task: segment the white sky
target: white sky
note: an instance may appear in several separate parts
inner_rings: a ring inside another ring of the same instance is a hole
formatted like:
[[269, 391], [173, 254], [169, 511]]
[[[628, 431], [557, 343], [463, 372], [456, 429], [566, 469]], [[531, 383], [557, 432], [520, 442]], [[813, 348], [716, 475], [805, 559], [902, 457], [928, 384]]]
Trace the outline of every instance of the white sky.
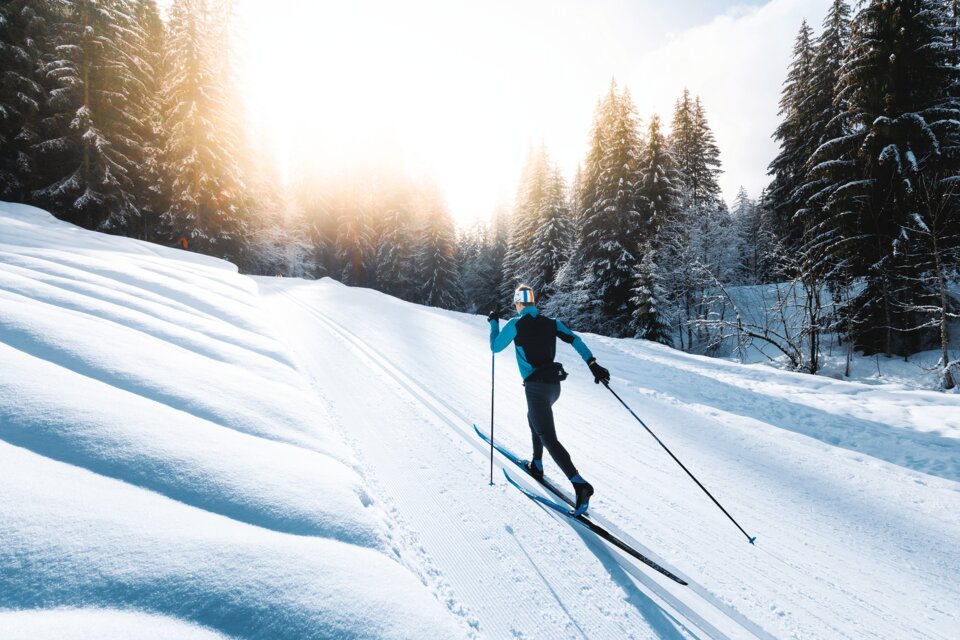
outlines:
[[246, 27], [246, 69], [241, 78], [257, 128], [268, 132], [288, 166], [308, 162], [328, 171], [358, 164], [404, 168], [413, 174], [432, 177], [444, 192], [458, 224], [490, 215], [498, 203], [510, 203], [529, 146], [544, 142], [569, 179], [585, 154], [594, 108], [613, 78], [629, 88], [645, 123], [655, 111], [668, 123], [674, 102], [685, 86], [702, 97], [721, 150], [724, 172], [720, 183], [729, 201], [742, 183], [753, 197], [767, 184], [766, 167], [778, 149], [770, 136], [777, 124], [777, 104], [795, 36], [804, 16], [818, 30], [830, 0], [780, 0], [740, 2], [721, 0], [486, 0], [479, 2], [448, 0], [347, 0], [339, 1], [239, 0]]

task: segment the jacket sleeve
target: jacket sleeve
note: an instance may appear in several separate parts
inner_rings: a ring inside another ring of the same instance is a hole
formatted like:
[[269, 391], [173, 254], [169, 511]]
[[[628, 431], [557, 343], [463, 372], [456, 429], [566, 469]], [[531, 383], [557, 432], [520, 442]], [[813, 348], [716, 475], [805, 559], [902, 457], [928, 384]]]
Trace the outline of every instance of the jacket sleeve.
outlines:
[[556, 320], [558, 338], [567, 343], [572, 345], [585, 362], [593, 358], [593, 355], [582, 339], [573, 332], [561, 321]]
[[513, 318], [504, 326], [501, 332], [498, 321], [490, 320], [490, 326], [491, 330], [490, 337], [490, 342], [492, 351], [499, 352], [506, 348], [512, 342], [516, 336], [516, 325], [518, 318]]

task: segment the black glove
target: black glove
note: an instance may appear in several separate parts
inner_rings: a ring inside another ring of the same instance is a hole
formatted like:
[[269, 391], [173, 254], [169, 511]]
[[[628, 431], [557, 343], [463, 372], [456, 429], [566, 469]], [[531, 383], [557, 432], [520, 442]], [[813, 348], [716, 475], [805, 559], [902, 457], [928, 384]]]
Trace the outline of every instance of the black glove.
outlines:
[[498, 308], [493, 308], [495, 309], [491, 310], [487, 317], [489, 321], [499, 321], [500, 312]]
[[587, 363], [591, 372], [594, 376], [596, 385], [597, 384], [601, 383], [608, 384], [610, 380], [610, 374], [608, 370], [597, 363], [595, 358], [591, 358]]

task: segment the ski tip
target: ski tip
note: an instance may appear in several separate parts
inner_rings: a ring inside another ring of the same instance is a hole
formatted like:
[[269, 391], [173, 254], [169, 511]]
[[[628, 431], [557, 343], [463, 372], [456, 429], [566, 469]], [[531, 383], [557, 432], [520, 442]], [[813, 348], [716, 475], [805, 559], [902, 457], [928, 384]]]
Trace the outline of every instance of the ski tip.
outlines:
[[751, 545], [755, 545], [755, 542], [757, 538], [758, 537], [754, 536], [752, 537], [748, 537], [749, 542]]
[[507, 481], [512, 485], [518, 488], [522, 491], [525, 491], [509, 474], [505, 468], [502, 470]]

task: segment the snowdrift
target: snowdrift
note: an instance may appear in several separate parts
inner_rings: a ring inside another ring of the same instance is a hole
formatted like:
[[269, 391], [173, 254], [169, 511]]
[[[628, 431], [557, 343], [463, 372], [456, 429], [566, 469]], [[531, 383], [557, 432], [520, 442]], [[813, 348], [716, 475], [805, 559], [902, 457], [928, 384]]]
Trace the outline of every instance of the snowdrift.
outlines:
[[403, 564], [392, 538], [392, 520], [368, 487], [355, 457], [287, 350], [264, 323], [256, 284], [226, 262], [141, 242], [84, 231], [29, 206], [0, 204], [0, 480], [0, 638], [133, 637], [223, 638], [439, 637], [464, 635], [426, 587]]

